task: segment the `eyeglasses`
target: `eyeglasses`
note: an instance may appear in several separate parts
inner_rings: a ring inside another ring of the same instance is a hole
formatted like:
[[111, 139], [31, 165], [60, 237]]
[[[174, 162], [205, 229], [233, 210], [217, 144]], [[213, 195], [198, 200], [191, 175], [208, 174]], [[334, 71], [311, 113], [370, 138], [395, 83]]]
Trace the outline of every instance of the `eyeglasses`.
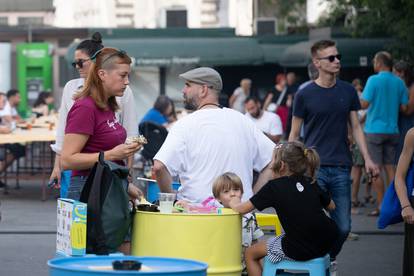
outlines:
[[78, 59], [80, 60], [76, 60], [70, 64], [74, 67], [73, 68], [77, 69], [76, 68], [77, 65], [79, 68], [83, 68], [83, 63], [91, 59]]
[[342, 56], [341, 54], [336, 54], [338, 55], [331, 55], [326, 57], [318, 58], [318, 60], [328, 60], [330, 62], [334, 62], [335, 58], [339, 61], [341, 60]]

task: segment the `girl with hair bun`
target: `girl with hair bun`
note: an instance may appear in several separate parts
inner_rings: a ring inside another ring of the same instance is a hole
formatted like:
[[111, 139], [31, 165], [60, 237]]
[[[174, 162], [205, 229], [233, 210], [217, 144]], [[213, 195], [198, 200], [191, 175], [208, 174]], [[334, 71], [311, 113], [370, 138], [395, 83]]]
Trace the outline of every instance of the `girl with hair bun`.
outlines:
[[241, 203], [239, 198], [235, 197], [231, 199], [229, 205], [233, 210], [242, 214], [250, 212], [256, 208], [260, 211], [269, 207], [273, 207], [278, 215], [285, 233], [277, 237], [273, 237], [266, 241], [261, 241], [248, 248], [245, 253], [245, 259], [249, 276], [254, 276], [262, 275], [261, 259], [266, 256], [270, 261], [275, 263], [284, 260], [291, 260], [304, 261], [324, 256], [328, 253], [338, 237], [338, 229], [334, 221], [327, 216], [323, 209], [331, 210], [335, 208], [335, 204], [327, 193], [320, 188], [315, 179], [316, 173], [319, 166], [319, 156], [313, 148], [306, 148], [301, 142], [291, 142], [276, 145], [270, 167], [275, 178], [266, 184], [249, 200]]
[[[90, 39], [84, 40], [77, 45], [74, 55], [74, 62], [72, 62], [72, 66], [79, 72], [80, 78], [71, 80], [64, 86], [59, 112], [59, 119], [56, 137], [56, 141], [52, 148], [56, 155], [54, 167], [49, 180], [54, 181], [56, 188], [60, 187], [61, 177], [61, 154], [65, 132], [67, 117], [69, 111], [72, 107], [74, 103], [74, 95], [84, 87], [85, 80], [88, 76], [89, 70], [92, 66], [93, 62], [90, 58], [105, 47], [102, 43], [102, 37], [99, 32], [95, 32]], [[137, 126], [138, 120], [135, 109], [135, 102], [130, 87], [127, 85], [122, 95], [117, 96], [114, 98], [119, 108], [115, 110], [115, 114], [118, 121], [126, 130], [128, 137], [138, 135], [138, 131]], [[68, 196], [78, 200], [80, 194], [76, 193]], [[79, 177], [82, 179], [75, 179], [75, 182], [86, 181], [86, 177]], [[66, 194], [61, 194], [61, 196], [66, 197]], [[73, 182], [73, 176], [70, 180]]]
[[100, 50], [104, 47], [102, 43], [102, 37], [100, 33], [99, 32], [95, 32], [92, 36], [90, 40], [85, 40], [80, 43], [76, 48], [76, 50], [80, 50], [87, 54], [90, 57], [92, 57], [96, 52]]

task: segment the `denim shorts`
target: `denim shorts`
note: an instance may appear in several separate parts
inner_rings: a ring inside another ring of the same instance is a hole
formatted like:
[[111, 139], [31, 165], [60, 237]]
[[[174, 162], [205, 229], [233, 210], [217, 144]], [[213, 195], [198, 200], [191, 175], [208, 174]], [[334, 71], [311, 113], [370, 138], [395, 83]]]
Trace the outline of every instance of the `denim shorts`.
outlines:
[[368, 151], [373, 162], [379, 165], [387, 165], [394, 164], [396, 152], [399, 141], [399, 134], [366, 134], [366, 139], [367, 143]]
[[83, 188], [86, 182], [87, 178], [87, 176], [72, 176], [71, 179], [69, 187], [67, 193], [67, 198], [75, 200], [79, 200]]

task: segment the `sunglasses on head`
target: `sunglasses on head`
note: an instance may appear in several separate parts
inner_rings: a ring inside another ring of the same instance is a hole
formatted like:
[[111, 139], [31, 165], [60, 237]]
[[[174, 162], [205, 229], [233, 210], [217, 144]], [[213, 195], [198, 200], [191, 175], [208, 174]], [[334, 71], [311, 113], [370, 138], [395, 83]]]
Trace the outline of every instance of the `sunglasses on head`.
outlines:
[[341, 54], [336, 54], [338, 55], [332, 55], [325, 57], [317, 58], [320, 60], [328, 60], [330, 62], [334, 62], [335, 58], [339, 61], [340, 61], [342, 56]]
[[[123, 58], [128, 55], [127, 54], [125, 51], [121, 50], [117, 50], [117, 51], [111, 54], [102, 61], [102, 65], [104, 63], [108, 60], [115, 56], [117, 56], [121, 58]], [[92, 61], [95, 62], [97, 57], [102, 51], [105, 48], [101, 48], [103, 49], [98, 50], [91, 58]]]
[[77, 69], [76, 68], [77, 65], [79, 68], [83, 68], [83, 63], [91, 59], [78, 59], [80, 60], [76, 60], [70, 64], [74, 67], [73, 68]]

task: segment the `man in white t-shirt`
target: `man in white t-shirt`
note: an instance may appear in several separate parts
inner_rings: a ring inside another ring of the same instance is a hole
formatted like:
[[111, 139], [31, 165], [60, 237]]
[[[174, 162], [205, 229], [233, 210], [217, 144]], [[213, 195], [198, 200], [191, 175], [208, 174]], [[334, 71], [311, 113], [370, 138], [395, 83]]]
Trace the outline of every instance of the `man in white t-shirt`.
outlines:
[[[15, 120], [21, 120], [15, 108], [20, 101], [19, 92], [13, 89], [8, 91], [7, 96], [7, 102], [5, 96], [2, 92], [0, 95], [0, 133], [10, 133], [15, 127]], [[0, 174], [4, 172], [15, 160], [24, 156], [26, 151], [25, 146], [18, 143], [11, 144], [5, 144], [4, 146], [6, 149], [6, 155], [4, 149], [0, 148]], [[3, 187], [7, 188], [4, 183], [0, 181], [0, 188]]]
[[186, 81], [183, 93], [186, 108], [196, 110], [189, 115], [177, 121], [170, 131], [163, 145], [154, 158], [153, 172], [162, 192], [171, 192], [172, 176], [179, 176], [181, 183], [177, 198], [181, 200], [186, 200], [192, 202], [199, 202], [212, 195], [212, 184], [216, 177], [226, 172], [233, 172], [241, 178], [244, 190], [243, 199], [246, 200], [253, 195], [252, 187], [253, 175], [253, 170], [261, 172], [260, 183], [265, 183], [271, 176], [271, 169], [266, 169], [272, 158], [274, 143], [255, 127], [253, 122], [237, 111], [228, 108], [224, 108], [218, 104], [219, 94], [222, 88], [222, 81], [218, 72], [211, 68], [201, 67], [189, 71], [179, 76]]
[[[12, 130], [11, 129], [10, 124], [9, 124], [5, 122], [4, 121], [2, 114], [6, 105], [6, 94], [0, 92], [0, 134], [7, 134], [11, 133]], [[1, 156], [2, 156], [1, 147], [0, 149], [0, 159], [2, 159]]]
[[10, 123], [13, 121], [19, 122], [23, 120], [22, 119], [17, 112], [16, 108], [20, 102], [20, 98], [19, 91], [15, 89], [12, 89], [7, 92], [7, 101], [4, 107], [0, 112], [0, 116], [5, 120], [3, 121]]
[[230, 108], [234, 109], [242, 113], [245, 113], [244, 104], [245, 101], [248, 96], [249, 98], [251, 87], [251, 80], [247, 78], [243, 78], [240, 83], [240, 87], [236, 88], [233, 93], [229, 100], [229, 104]]
[[250, 97], [245, 100], [245, 106], [246, 112], [245, 116], [252, 120], [259, 129], [275, 143], [279, 142], [281, 138], [283, 133], [283, 129], [281, 121], [279, 116], [275, 113], [267, 111], [261, 109], [261, 105], [259, 99], [252, 97]]

